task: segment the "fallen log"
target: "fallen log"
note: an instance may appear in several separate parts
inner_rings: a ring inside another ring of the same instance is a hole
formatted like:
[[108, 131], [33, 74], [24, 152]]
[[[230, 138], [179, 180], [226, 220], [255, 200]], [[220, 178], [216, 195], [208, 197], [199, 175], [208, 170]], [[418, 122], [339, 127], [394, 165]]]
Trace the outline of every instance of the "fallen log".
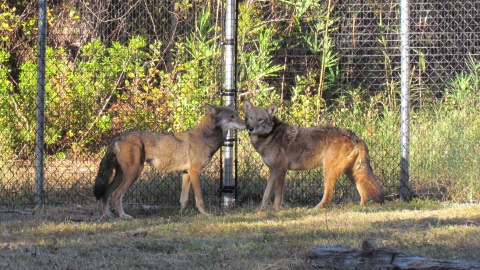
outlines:
[[447, 260], [430, 258], [408, 254], [399, 250], [388, 248], [376, 248], [372, 243], [367, 240], [362, 243], [362, 249], [360, 250], [341, 245], [337, 246], [324, 246], [316, 247], [310, 250], [307, 255], [313, 268], [321, 269], [366, 270], [400, 270], [407, 269], [411, 270], [415, 269], [442, 270], [480, 270], [480, 261]]
[[32, 212], [23, 211], [19, 210], [12, 210], [9, 209], [5, 210], [0, 210], [0, 212], [15, 213], [17, 213], [23, 215], [34, 215], [34, 213]]

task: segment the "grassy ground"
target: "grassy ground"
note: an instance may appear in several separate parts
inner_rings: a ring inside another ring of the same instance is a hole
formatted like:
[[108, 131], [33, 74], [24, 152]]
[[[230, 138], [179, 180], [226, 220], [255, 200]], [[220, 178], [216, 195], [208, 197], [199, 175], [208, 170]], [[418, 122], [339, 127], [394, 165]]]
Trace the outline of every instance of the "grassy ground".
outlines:
[[34, 214], [30, 215], [20, 212], [0, 209], [0, 269], [198, 269], [305, 269], [310, 265], [306, 255], [311, 248], [322, 245], [349, 245], [354, 248], [359, 248], [363, 240], [367, 239], [380, 247], [390, 247], [411, 253], [435, 258], [480, 260], [480, 205], [441, 204], [430, 201], [417, 201], [412, 203], [390, 202], [384, 205], [370, 205], [363, 207], [352, 204], [336, 206], [331, 204], [327, 210], [314, 210], [302, 207], [288, 207], [276, 212], [271, 209], [260, 211], [252, 207], [230, 209], [210, 208], [211, 217], [200, 215], [193, 207], [179, 214], [179, 208], [166, 208], [143, 210], [136, 206], [125, 207], [127, 212], [134, 216], [136, 220], [126, 221], [118, 219], [102, 220], [97, 206], [46, 207], [42, 209], [23, 210]]

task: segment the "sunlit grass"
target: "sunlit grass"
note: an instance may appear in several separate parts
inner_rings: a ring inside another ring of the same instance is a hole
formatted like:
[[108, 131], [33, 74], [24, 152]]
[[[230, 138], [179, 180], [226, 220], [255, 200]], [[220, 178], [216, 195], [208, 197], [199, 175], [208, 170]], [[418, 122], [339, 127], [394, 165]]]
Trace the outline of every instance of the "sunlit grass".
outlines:
[[145, 268], [158, 269], [162, 268], [255, 269], [302, 269], [309, 265], [305, 254], [313, 247], [323, 245], [348, 245], [357, 249], [363, 240], [368, 239], [379, 247], [389, 247], [416, 254], [438, 258], [480, 260], [480, 255], [476, 251], [480, 244], [480, 205], [444, 205], [434, 201], [418, 201], [412, 203], [390, 202], [384, 205], [370, 205], [362, 207], [355, 204], [333, 205], [323, 210], [300, 207], [285, 208], [278, 211], [269, 208], [261, 211], [252, 207], [230, 209], [210, 208], [211, 216], [200, 215], [193, 207], [180, 214], [177, 207], [156, 209], [146, 213], [127, 206], [127, 210], [137, 219], [130, 221], [115, 219], [104, 220], [100, 218], [98, 206], [87, 206], [67, 208], [47, 207], [42, 210], [31, 210], [36, 215], [22, 215], [12, 212], [1, 212], [0, 247], [2, 251], [1, 269], [67, 268], [84, 269], [102, 268], [111, 269]]

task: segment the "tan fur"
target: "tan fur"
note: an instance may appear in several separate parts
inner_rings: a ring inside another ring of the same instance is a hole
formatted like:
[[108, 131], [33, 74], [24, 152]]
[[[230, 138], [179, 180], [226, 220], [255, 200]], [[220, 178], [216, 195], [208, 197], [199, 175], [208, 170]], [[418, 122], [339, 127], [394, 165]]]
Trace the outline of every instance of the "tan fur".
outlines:
[[384, 202], [384, 193], [370, 166], [369, 154], [365, 142], [349, 130], [331, 126], [322, 126], [303, 128], [289, 125], [276, 118], [277, 107], [273, 104], [266, 108], [256, 107], [246, 100], [244, 106], [247, 128], [253, 146], [269, 169], [270, 173], [260, 208], [264, 208], [270, 199], [272, 191], [276, 185], [274, 208], [280, 208], [282, 201], [285, 177], [287, 170], [309, 170], [323, 166], [324, 186], [324, 195], [321, 201], [316, 207], [323, 208], [333, 199], [333, 192], [335, 183], [340, 174], [344, 173], [351, 182], [355, 185], [361, 196], [360, 205], [366, 204], [369, 197], [376, 202]]
[[[113, 199], [120, 218], [132, 219], [130, 215], [125, 214], [122, 205], [122, 198], [128, 188], [136, 181], [143, 169], [145, 161], [156, 169], [163, 172], [184, 171], [182, 179], [182, 188], [180, 201], [182, 209], [186, 206], [190, 186], [193, 186], [197, 207], [200, 212], [205, 214], [200, 182], [200, 174], [202, 169], [209, 164], [211, 159], [215, 153], [222, 145], [226, 137], [227, 129], [245, 129], [245, 123], [234, 110], [232, 106], [215, 107], [207, 104], [207, 113], [204, 119], [195, 127], [187, 131], [176, 133], [159, 133], [135, 131], [123, 134], [116, 137], [110, 142], [107, 152], [101, 161], [99, 171], [95, 181], [94, 194], [97, 199], [102, 199], [103, 211], [104, 215], [111, 216], [108, 200], [113, 192]], [[115, 168], [115, 173], [113, 180], [109, 181]]]

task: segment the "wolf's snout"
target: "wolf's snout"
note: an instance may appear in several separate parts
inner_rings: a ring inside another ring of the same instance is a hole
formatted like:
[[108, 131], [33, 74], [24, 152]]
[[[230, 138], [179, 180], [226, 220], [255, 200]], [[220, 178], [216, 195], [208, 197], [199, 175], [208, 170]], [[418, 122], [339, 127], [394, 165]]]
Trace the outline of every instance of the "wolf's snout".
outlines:
[[246, 129], [250, 132], [251, 132], [255, 129], [254, 128], [247, 124], [246, 125]]

